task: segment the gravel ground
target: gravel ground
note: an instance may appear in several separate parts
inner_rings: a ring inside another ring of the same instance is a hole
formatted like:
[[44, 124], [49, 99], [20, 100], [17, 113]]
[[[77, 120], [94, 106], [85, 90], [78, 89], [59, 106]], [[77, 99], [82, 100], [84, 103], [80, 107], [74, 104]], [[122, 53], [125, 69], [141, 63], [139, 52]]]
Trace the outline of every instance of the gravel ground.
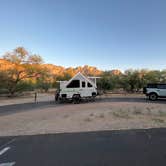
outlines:
[[108, 96], [100, 97], [94, 102], [88, 103], [84, 102], [80, 104], [73, 104], [69, 103], [61, 104], [50, 103], [44, 104], [40, 103], [36, 106], [27, 107], [27, 105], [16, 105], [12, 111], [11, 105], [10, 107], [6, 106], [0, 107], [0, 113], [4, 109], [8, 110], [8, 114], [0, 114], [0, 136], [28, 135], [51, 133], [72, 132], [105, 130], [130, 129], [151, 128], [166, 127], [166, 100], [164, 100], [153, 102], [146, 101], [144, 97], [139, 95], [128, 95], [124, 96], [120, 95], [110, 95]]
[[[0, 106], [11, 105], [17, 104], [28, 103], [34, 103], [35, 101], [35, 94], [33, 93], [31, 94], [29, 94], [24, 96], [9, 98], [11, 97], [0, 97]], [[54, 94], [44, 93], [38, 93], [37, 96], [37, 102], [43, 102], [50, 101], [54, 101]]]

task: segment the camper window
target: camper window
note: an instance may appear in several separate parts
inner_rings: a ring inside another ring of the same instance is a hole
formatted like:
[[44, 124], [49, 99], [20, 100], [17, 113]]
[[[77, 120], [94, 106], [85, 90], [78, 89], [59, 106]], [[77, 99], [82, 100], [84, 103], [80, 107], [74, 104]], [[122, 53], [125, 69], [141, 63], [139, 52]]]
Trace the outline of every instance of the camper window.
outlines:
[[83, 80], [82, 85], [82, 87], [85, 88], [85, 82]]
[[88, 87], [92, 87], [92, 84], [88, 82]]
[[72, 80], [67, 86], [67, 88], [79, 88], [80, 86], [80, 81], [78, 80]]

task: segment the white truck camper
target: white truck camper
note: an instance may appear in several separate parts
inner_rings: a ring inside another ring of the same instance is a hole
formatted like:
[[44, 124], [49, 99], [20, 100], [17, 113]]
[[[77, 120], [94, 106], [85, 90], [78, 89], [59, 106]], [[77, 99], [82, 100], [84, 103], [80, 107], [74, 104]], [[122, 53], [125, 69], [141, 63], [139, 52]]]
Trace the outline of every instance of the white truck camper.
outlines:
[[82, 74], [79, 72], [72, 78], [68, 81], [59, 81], [60, 85], [60, 87], [55, 96], [55, 100], [57, 101], [61, 101], [70, 100], [74, 102], [74, 103], [78, 103], [82, 100], [81, 99], [94, 99], [97, 95], [98, 94], [97, 91], [96, 79], [101, 77], [86, 77]]

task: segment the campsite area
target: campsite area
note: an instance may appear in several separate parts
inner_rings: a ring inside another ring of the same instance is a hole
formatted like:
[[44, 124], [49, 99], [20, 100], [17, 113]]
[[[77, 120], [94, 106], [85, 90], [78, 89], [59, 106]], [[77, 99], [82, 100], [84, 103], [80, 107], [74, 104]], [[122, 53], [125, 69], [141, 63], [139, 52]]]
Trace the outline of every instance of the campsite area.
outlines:
[[4, 99], [6, 98], [1, 99], [0, 114], [0, 136], [32, 135], [40, 134], [53, 133], [66, 133], [70, 132], [91, 131], [109, 130], [132, 129], [139, 129], [165, 127], [166, 125], [166, 112], [165, 108], [166, 104], [166, 100], [158, 100], [154, 102], [147, 100], [144, 95], [138, 94], [110, 94], [104, 95], [97, 97], [94, 102], [88, 102], [84, 101], [79, 104], [67, 103], [55, 103], [53, 94], [38, 94], [38, 102], [34, 103], [33, 96], [26, 97], [22, 98]]

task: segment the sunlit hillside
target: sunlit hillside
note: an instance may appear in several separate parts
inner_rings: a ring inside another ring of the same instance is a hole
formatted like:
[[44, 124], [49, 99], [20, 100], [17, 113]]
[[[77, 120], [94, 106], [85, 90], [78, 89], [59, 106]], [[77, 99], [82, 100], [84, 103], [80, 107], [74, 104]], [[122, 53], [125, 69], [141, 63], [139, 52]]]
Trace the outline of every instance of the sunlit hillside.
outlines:
[[[71, 77], [75, 75], [76, 73], [80, 72], [86, 75], [93, 76], [98, 76], [102, 74], [103, 72], [104, 71], [100, 70], [96, 67], [86, 65], [84, 66], [80, 66], [75, 68], [71, 67], [67, 68], [60, 66], [59, 66], [52, 64], [41, 64], [41, 66], [47, 69], [49, 73], [50, 74], [57, 77], [58, 75], [59, 77], [62, 76], [62, 77], [66, 74], [70, 75]], [[0, 71], [5, 71], [9, 69], [15, 68], [16, 66], [16, 64], [11, 62], [4, 59], [0, 59]]]
[[135, 70], [131, 69], [127, 70], [122, 73], [121, 71], [117, 69], [105, 71], [98, 69], [97, 67], [85, 65], [86, 66], [71, 67], [67, 68], [53, 64], [48, 64], [44, 63], [42, 58], [40, 55], [34, 54], [29, 53], [25, 48], [21, 47], [17, 47], [17, 48], [3, 55], [3, 58], [0, 59], [0, 91], [6, 92], [12, 95], [16, 92], [28, 90], [42, 89], [46, 91], [50, 88], [57, 88], [57, 81], [62, 80], [68, 80], [76, 74], [80, 72], [86, 76], [99, 76], [101, 77], [98, 82], [100, 88], [108, 90], [121, 89], [132, 92], [136, 91], [140, 91], [147, 83], [151, 83], [166, 82], [166, 70], [161, 71], [157, 70], [145, 70], [147, 69]]

